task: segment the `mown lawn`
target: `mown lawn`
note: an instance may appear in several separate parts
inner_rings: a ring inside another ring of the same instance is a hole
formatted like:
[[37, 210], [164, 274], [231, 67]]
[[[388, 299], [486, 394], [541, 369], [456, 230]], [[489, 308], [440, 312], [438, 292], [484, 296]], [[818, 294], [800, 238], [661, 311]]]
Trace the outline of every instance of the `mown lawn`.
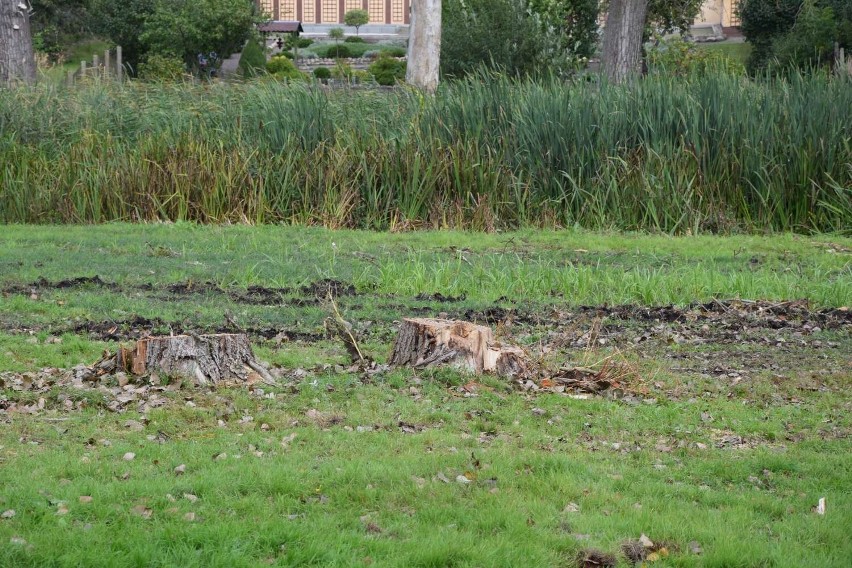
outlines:
[[[852, 239], [828, 236], [666, 237], [640, 234], [532, 231], [494, 235], [456, 232], [386, 234], [309, 228], [116, 224], [99, 226], [3, 226], [0, 230], [0, 514], [0, 566], [575, 566], [578, 553], [592, 548], [613, 554], [627, 567], [620, 545], [643, 534], [664, 548], [653, 555], [653, 566], [848, 566], [852, 520], [850, 429]], [[498, 377], [471, 378], [448, 370], [396, 370], [370, 375], [349, 367], [344, 349], [324, 332], [329, 286], [337, 292], [336, 302], [376, 361], [386, 360], [397, 322], [403, 317], [444, 315], [488, 323], [553, 369], [565, 364], [601, 367], [607, 360], [622, 372], [620, 390], [588, 398], [522, 391]], [[114, 384], [84, 390], [47, 384], [41, 389], [19, 385], [46, 375], [43, 367], [71, 368], [148, 332], [221, 331], [235, 325], [249, 334], [259, 357], [279, 368], [279, 386], [202, 390], [162, 379], [160, 407], [144, 408], [142, 394], [116, 412], [109, 410]], [[825, 516], [811, 509], [825, 497]]]

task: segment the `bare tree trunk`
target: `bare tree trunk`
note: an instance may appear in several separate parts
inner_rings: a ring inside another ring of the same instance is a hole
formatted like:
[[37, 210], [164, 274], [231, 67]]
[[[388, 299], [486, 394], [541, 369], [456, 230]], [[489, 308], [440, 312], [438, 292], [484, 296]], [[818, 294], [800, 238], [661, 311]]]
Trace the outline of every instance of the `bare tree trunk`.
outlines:
[[408, 83], [429, 93], [434, 93], [438, 85], [441, 37], [441, 22], [442, 0], [412, 0], [406, 78]]
[[[36, 81], [36, 67], [32, 42], [29, 15], [29, 2], [20, 0], [0, 0], [0, 87], [9, 87], [21, 82], [30, 84]], [[25, 5], [24, 9], [19, 8], [21, 4]]]
[[642, 40], [649, 0], [611, 0], [604, 33], [602, 57], [602, 65], [607, 78], [614, 83], [622, 83], [631, 76], [641, 71]]

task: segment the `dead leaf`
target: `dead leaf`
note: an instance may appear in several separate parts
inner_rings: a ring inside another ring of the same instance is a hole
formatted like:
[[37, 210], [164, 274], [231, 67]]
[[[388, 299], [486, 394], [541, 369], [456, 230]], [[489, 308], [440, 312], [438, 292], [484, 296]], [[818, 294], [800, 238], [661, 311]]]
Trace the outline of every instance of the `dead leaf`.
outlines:
[[125, 428], [130, 429], [128, 430], [139, 432], [143, 430], [145, 426], [140, 422], [135, 420], [127, 420], [124, 424]]
[[574, 513], [579, 512], [580, 508], [579, 505], [573, 502], [571, 502], [567, 504], [563, 510], [563, 512], [568, 513]]
[[28, 544], [26, 540], [22, 538], [14, 536], [10, 538], [10, 543], [16, 545], [22, 546], [26, 546]]
[[691, 553], [694, 554], [699, 555], [703, 553], [703, 549], [697, 541], [691, 541], [688, 543], [688, 547]]
[[419, 488], [425, 487], [426, 479], [412, 475], [411, 478]]
[[184, 515], [183, 520], [191, 522], [196, 520], [196, 514], [193, 512], [188, 512]]
[[85, 495], [87, 496], [80, 496], [78, 501], [82, 504], [87, 504], [92, 502], [93, 498], [90, 496]]
[[195, 495], [190, 493], [184, 493], [182, 497], [193, 503], [195, 503], [198, 499], [199, 498]]
[[456, 478], [456, 482], [464, 485], [469, 484], [471, 483], [471, 479], [470, 479], [464, 475], [458, 475]]
[[62, 503], [58, 506], [56, 513], [56, 515], [60, 515], [60, 516], [68, 514], [69, 510], [66, 504]]

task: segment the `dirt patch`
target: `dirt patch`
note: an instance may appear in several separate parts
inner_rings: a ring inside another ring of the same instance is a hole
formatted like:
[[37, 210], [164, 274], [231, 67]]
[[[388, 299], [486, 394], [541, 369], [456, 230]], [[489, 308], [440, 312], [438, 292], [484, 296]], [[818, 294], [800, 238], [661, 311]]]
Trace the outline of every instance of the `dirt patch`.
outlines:
[[312, 295], [320, 298], [324, 298], [330, 296], [334, 297], [349, 296], [355, 296], [357, 293], [355, 288], [352, 284], [338, 280], [332, 279], [321, 279], [301, 288], [301, 292], [306, 295]]

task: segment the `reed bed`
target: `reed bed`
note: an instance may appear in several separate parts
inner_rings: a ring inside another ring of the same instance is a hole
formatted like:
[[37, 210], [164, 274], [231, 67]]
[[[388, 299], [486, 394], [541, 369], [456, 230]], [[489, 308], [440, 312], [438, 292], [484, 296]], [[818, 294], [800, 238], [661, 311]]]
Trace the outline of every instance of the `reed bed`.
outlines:
[[523, 226], [575, 226], [678, 233], [784, 231], [850, 233], [852, 227], [852, 81], [846, 77], [800, 76], [762, 81], [721, 73], [697, 77], [652, 76], [626, 87], [583, 81], [568, 84], [549, 80], [516, 81], [497, 75], [483, 75], [444, 86], [433, 99], [406, 89], [325, 91], [308, 86], [274, 83], [157, 85], [97, 83], [69, 88], [47, 86], [0, 92], [0, 221], [27, 223], [96, 223], [117, 220], [276, 223], [292, 223], [387, 230], [448, 227], [490, 230]]

